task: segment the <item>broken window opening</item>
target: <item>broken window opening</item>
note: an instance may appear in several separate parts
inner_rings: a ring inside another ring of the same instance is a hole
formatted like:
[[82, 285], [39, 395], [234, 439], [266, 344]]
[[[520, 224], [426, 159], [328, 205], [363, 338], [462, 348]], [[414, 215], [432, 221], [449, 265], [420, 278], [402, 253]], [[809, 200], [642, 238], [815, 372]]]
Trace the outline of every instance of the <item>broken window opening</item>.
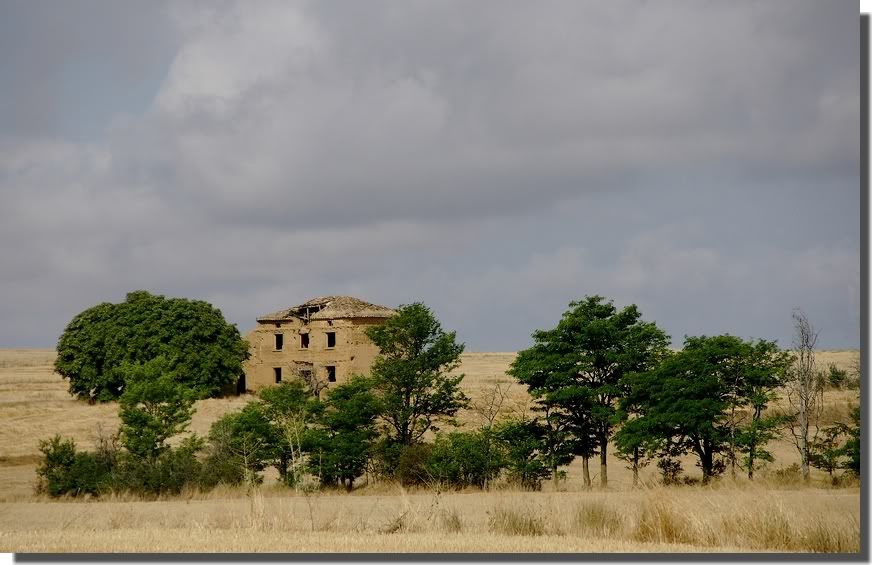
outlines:
[[277, 384], [282, 382], [282, 371], [281, 367], [275, 367], [274, 370], [275, 383]]
[[300, 345], [302, 349], [307, 349], [309, 346], [309, 334], [307, 333], [305, 334], [301, 334], [301, 345]]
[[282, 350], [283, 348], [283, 334], [275, 334], [275, 350]]
[[335, 347], [336, 343], [336, 336], [335, 332], [326, 332], [327, 338], [327, 348], [331, 348]]
[[336, 382], [336, 367], [334, 366], [326, 366], [327, 374], [327, 378], [328, 382]]

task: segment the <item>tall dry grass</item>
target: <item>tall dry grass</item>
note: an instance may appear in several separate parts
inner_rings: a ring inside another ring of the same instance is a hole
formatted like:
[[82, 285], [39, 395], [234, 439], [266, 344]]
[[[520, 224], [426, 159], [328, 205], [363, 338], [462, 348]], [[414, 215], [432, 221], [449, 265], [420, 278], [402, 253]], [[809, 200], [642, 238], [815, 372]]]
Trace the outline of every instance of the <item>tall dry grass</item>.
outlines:
[[[82, 503], [51, 502], [6, 504], [0, 515], [0, 550], [13, 551], [137, 551], [145, 538], [154, 541], [147, 551], [210, 551], [215, 550], [264, 551], [303, 550], [304, 544], [319, 544], [320, 550], [393, 551], [401, 547], [415, 551], [572, 551], [694, 551], [701, 552], [736, 551], [857, 552], [860, 544], [858, 493], [810, 489], [794, 492], [662, 487], [628, 492], [568, 493], [483, 492], [458, 494], [408, 493], [398, 488], [393, 494], [365, 496], [307, 493], [293, 496], [273, 489], [224, 491], [196, 497], [143, 502], [117, 497]], [[288, 539], [300, 540], [300, 545], [288, 546]], [[180, 532], [187, 536], [185, 544], [179, 538]]]

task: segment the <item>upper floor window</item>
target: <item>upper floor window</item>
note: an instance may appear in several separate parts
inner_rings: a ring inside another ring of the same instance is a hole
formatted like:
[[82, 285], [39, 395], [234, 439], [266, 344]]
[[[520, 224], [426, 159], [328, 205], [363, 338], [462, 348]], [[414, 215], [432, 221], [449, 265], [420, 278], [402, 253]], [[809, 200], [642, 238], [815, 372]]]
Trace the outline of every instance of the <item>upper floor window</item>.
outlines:
[[274, 334], [275, 342], [275, 350], [282, 350], [283, 348], [283, 334]]
[[326, 332], [327, 340], [327, 348], [331, 348], [335, 347], [336, 343], [336, 333], [334, 332]]
[[300, 347], [303, 349], [307, 349], [309, 346], [309, 334], [307, 333], [303, 333], [305, 334], [300, 334], [301, 341], [300, 342]]

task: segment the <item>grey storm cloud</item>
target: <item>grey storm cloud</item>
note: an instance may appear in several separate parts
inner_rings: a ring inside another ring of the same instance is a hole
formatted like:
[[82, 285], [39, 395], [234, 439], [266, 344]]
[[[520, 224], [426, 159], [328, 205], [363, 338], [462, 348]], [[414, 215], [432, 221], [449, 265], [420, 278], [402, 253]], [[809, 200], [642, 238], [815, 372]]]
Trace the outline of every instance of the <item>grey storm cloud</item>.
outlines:
[[390, 305], [423, 299], [476, 350], [524, 348], [533, 329], [553, 324], [569, 301], [594, 292], [636, 304], [679, 342], [684, 334], [729, 332], [790, 342], [790, 309], [803, 306], [822, 329], [821, 342], [830, 346], [859, 345], [859, 30], [856, 5], [850, 2], [709, 2], [660, 0], [597, 2], [173, 2], [7, 3], [9, 17], [0, 18], [0, 179], [1, 345], [51, 345], [77, 310], [137, 288], [210, 300], [245, 330], [257, 315], [321, 294], [347, 293]]

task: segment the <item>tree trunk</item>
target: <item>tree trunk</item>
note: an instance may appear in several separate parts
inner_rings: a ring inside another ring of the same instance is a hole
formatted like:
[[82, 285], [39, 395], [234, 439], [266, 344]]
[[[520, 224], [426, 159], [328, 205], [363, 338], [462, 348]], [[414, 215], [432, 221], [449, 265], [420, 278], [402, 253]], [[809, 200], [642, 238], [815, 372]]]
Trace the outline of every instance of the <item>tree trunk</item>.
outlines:
[[695, 451], [699, 458], [700, 464], [703, 474], [702, 481], [704, 485], [708, 483], [712, 473], [713, 463], [713, 454], [709, 448], [708, 450], [709, 445], [706, 440], [693, 439], [693, 451]]
[[758, 424], [762, 416], [763, 406], [761, 405], [755, 405], [752, 417], [751, 429], [753, 433], [751, 434], [748, 449], [748, 476], [749, 480], [753, 480], [756, 449], [759, 428]]
[[736, 452], [735, 429], [736, 425], [735, 420], [735, 404], [731, 405], [730, 428], [730, 448], [729, 454], [731, 469], [731, 477], [734, 481], [736, 477]]
[[806, 402], [800, 402], [799, 420], [800, 434], [799, 441], [801, 457], [801, 473], [804, 482], [809, 482], [810, 478], [809, 465], [809, 457], [808, 434], [809, 423]]
[[634, 488], [638, 487], [639, 478], [638, 476], [640, 455], [639, 454], [639, 448], [634, 446], [633, 459], [633, 486]]
[[603, 440], [600, 447], [600, 465], [601, 469], [600, 474], [600, 483], [602, 488], [607, 488], [608, 484], [607, 465], [607, 435]]
[[584, 487], [589, 490], [591, 487], [591, 481], [589, 469], [589, 457], [585, 456], [582, 459], [583, 469], [583, 473]]
[[289, 460], [287, 453], [282, 453], [280, 456], [279, 466], [278, 470], [280, 475], [281, 482], [285, 483], [287, 479]]
[[711, 450], [707, 448], [707, 442], [704, 441], [701, 454], [701, 465], [703, 473], [703, 478], [702, 480], [703, 484], [707, 484], [711, 480], [713, 469], [713, 454]]

